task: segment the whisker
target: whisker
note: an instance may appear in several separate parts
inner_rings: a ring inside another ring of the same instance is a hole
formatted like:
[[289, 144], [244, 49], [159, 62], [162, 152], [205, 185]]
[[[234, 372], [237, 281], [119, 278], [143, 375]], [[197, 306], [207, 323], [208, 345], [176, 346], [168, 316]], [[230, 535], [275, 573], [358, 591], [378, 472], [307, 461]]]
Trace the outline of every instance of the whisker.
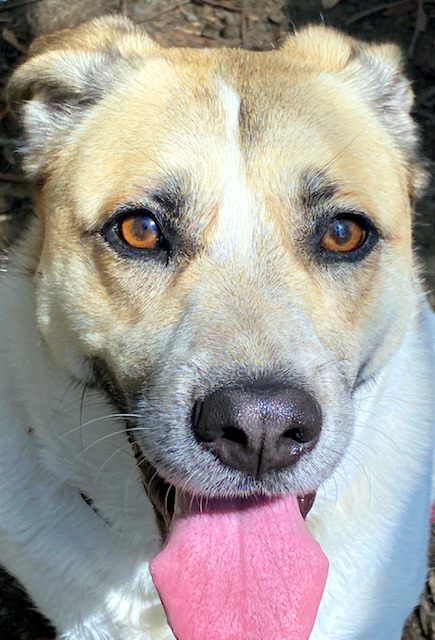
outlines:
[[[344, 458], [353, 464], [357, 468], [361, 470], [367, 482], [368, 487], [369, 491], [370, 501], [372, 496], [372, 487], [370, 477], [366, 467], [367, 462], [363, 454], [361, 452], [361, 458], [363, 459], [358, 460], [355, 452], [348, 451], [345, 453]], [[348, 488], [349, 484], [349, 481], [346, 475], [344, 476], [339, 473], [341, 469], [345, 474], [346, 472], [343, 466], [340, 467], [342, 469], [336, 468], [335, 472], [342, 477]], [[340, 453], [331, 448], [324, 444], [324, 449], [328, 450], [335, 455], [339, 457]]]
[[164, 172], [166, 172], [166, 171], [165, 167], [161, 164], [154, 158], [146, 154], [145, 154], [143, 150], [137, 147], [129, 141], [125, 140], [123, 140], [124, 143], [130, 145], [135, 151], [139, 153], [147, 160], [152, 162], [159, 168]]
[[[125, 428], [111, 433], [103, 436], [87, 446], [83, 451], [74, 458], [74, 462], [83, 455], [89, 450], [98, 444], [108, 439], [117, 435], [123, 434], [127, 435]], [[143, 427], [137, 427], [133, 428], [128, 428], [128, 432], [139, 431], [143, 432], [147, 430]]]
[[[83, 409], [86, 392], [87, 387], [87, 383], [84, 383], [81, 398], [79, 415], [80, 429], [80, 442], [82, 451], [84, 451], [83, 425]], [[87, 462], [85, 457], [86, 466]]]
[[[88, 383], [82, 383], [87, 385], [86, 397], [87, 401], [86, 404], [86, 408], [98, 406], [98, 404], [105, 405], [109, 404], [105, 398], [104, 398], [100, 392], [90, 390]], [[62, 413], [70, 413], [76, 409], [77, 405], [81, 405], [82, 400], [81, 397], [73, 400], [62, 406]], [[89, 399], [94, 400], [98, 398], [99, 402], [89, 403]], [[71, 411], [68, 410], [71, 409]]]
[[[398, 397], [390, 394], [382, 393], [382, 400], [386, 399], [394, 401], [395, 403], [402, 404], [411, 408], [414, 409], [418, 408], [418, 405], [408, 399], [402, 397]], [[365, 396], [361, 398], [356, 401], [359, 406], [363, 411], [364, 407], [361, 407], [361, 403], [366, 402], [373, 400], [376, 400], [378, 396], [375, 394], [369, 396]]]
[[[147, 494], [150, 494], [153, 481], [159, 476], [157, 469], [153, 474], [151, 478], [147, 484], [146, 489]], [[144, 455], [143, 454], [141, 461], [142, 462], [144, 462], [146, 459]]]
[[95, 478], [95, 482], [98, 482], [100, 476], [103, 470], [107, 465], [119, 452], [123, 452], [126, 455], [131, 458], [134, 458], [134, 455], [129, 453], [125, 450], [125, 446], [116, 449], [106, 460], [100, 468]]
[[[191, 515], [193, 507], [193, 503], [195, 499], [195, 496], [192, 492], [189, 508], [189, 515]], [[187, 486], [188, 482], [187, 480], [184, 486]], [[189, 479], [190, 481], [190, 478]]]
[[140, 474], [142, 479], [142, 483], [144, 486], [146, 494], [149, 500], [149, 494], [151, 491], [151, 487], [152, 483], [159, 473], [156, 470], [146, 487], [145, 485], [143, 475], [140, 470], [141, 463], [145, 462], [146, 458], [144, 454], [141, 454], [137, 460], [135, 468], [131, 471], [127, 480], [124, 492], [124, 507], [125, 511], [128, 511], [128, 503], [127, 498], [130, 484], [135, 474], [136, 470], [138, 470]]
[[353, 441], [358, 444], [361, 445], [363, 445], [369, 449], [373, 454], [377, 455], [378, 453], [378, 451], [374, 448], [364, 441], [360, 440], [356, 438], [353, 438]]
[[109, 414], [102, 416], [97, 417], [82, 424], [66, 432], [66, 433], [59, 437], [60, 440], [62, 440], [69, 435], [82, 428], [98, 422], [107, 419], [132, 418], [136, 418], [138, 419], [143, 417], [137, 414], [125, 414], [120, 413], [116, 414]]
[[[335, 497], [333, 501], [332, 508], [330, 511], [331, 516], [337, 506], [338, 500], [338, 488], [337, 481], [335, 475], [332, 475], [331, 478], [332, 479], [334, 483], [335, 493]], [[323, 484], [318, 488], [317, 493], [322, 492], [325, 500], [328, 505], [331, 501], [328, 498], [324, 484]], [[348, 486], [347, 481], [345, 478], [342, 479], [346, 482], [346, 486]], [[340, 477], [343, 477], [343, 476], [340, 475]]]
[[355, 420], [354, 425], [357, 429], [363, 430], [370, 430], [380, 434], [384, 436], [389, 442], [395, 446], [398, 451], [401, 451], [401, 448], [393, 438], [381, 430], [374, 427], [371, 424], [363, 423]]
[[67, 395], [68, 393], [75, 384], [77, 384], [75, 380], [71, 380], [67, 386], [59, 401], [58, 402], [50, 419], [46, 426], [47, 430], [49, 428], [52, 423], [56, 415], [57, 414], [58, 414], [63, 401]]
[[370, 118], [356, 135], [351, 139], [349, 143], [344, 146], [333, 158], [324, 165], [320, 171], [322, 174], [327, 169], [331, 167], [352, 145], [363, 133], [367, 128], [373, 120], [373, 118]]
[[124, 506], [127, 512], [129, 511], [128, 502], [128, 496], [129, 488], [136, 473], [139, 473], [139, 479], [140, 485], [145, 491], [145, 497], [149, 499], [149, 492], [151, 491], [151, 487], [152, 483], [157, 476], [157, 470], [153, 475], [151, 479], [147, 484], [147, 488], [145, 485], [143, 475], [138, 465], [146, 461], [145, 455], [142, 454], [136, 461], [136, 465], [132, 469], [127, 480], [124, 492]]

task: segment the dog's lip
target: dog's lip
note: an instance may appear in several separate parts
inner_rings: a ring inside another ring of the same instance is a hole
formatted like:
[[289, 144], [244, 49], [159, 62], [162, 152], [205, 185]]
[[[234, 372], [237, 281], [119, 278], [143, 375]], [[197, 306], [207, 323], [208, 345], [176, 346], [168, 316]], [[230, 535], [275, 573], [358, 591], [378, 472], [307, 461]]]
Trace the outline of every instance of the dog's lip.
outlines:
[[[144, 488], [153, 506], [157, 518], [163, 541], [167, 538], [174, 515], [175, 499], [177, 491], [177, 487], [168, 483], [154, 470], [154, 478], [153, 482], [156, 489], [156, 492], [150, 492], [150, 484], [144, 476]], [[316, 495], [316, 491], [311, 491], [297, 497], [299, 507], [302, 517], [305, 520], [314, 503]]]
[[[132, 439], [133, 448], [139, 468], [142, 474], [144, 488], [154, 508], [161, 533], [163, 539], [167, 538], [173, 517], [174, 511], [175, 495], [177, 491], [177, 487], [167, 482], [149, 462], [143, 456], [137, 443]], [[313, 505], [316, 495], [316, 491], [310, 491], [297, 497], [300, 511], [303, 518], [306, 518]]]
[[312, 491], [301, 496], [298, 496], [298, 502], [300, 511], [303, 518], [306, 519], [306, 518], [314, 503], [316, 495], [316, 491]]

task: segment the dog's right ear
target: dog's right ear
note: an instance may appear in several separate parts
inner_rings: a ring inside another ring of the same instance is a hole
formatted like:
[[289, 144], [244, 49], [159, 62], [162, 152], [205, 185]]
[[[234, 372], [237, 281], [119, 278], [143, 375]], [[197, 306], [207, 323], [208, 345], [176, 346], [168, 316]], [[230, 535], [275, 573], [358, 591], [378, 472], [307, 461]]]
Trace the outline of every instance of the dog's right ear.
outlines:
[[15, 71], [8, 84], [9, 99], [14, 108], [19, 107], [24, 131], [25, 141], [23, 146], [24, 168], [30, 178], [40, 178], [47, 164], [48, 156], [67, 143], [68, 135], [83, 116], [87, 109], [98, 101], [102, 95], [122, 78], [127, 68], [134, 66], [137, 60], [158, 51], [159, 46], [129, 20], [118, 16], [106, 16], [84, 24], [74, 29], [66, 29], [38, 39], [33, 43], [28, 60]]

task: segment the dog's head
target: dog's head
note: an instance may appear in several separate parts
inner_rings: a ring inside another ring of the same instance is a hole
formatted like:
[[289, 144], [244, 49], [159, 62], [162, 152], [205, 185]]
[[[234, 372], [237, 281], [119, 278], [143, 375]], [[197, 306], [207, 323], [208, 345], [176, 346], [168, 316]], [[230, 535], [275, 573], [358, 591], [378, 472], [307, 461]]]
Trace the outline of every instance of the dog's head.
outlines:
[[11, 100], [20, 104], [25, 133], [25, 168], [37, 185], [37, 215], [32, 234], [38, 326], [55, 361], [77, 379], [104, 385], [112, 402], [134, 415], [134, 444], [165, 482], [198, 494], [221, 496], [312, 491], [327, 477], [343, 455], [352, 433], [352, 399], [355, 389], [379, 372], [401, 342], [413, 308], [415, 268], [411, 247], [411, 209], [423, 177], [416, 158], [416, 134], [410, 114], [413, 92], [401, 72], [401, 58], [394, 45], [365, 45], [325, 27], [311, 27], [289, 38], [280, 50], [264, 53], [235, 50], [162, 49], [127, 20], [111, 17], [37, 41], [27, 62], [16, 71], [10, 82]]

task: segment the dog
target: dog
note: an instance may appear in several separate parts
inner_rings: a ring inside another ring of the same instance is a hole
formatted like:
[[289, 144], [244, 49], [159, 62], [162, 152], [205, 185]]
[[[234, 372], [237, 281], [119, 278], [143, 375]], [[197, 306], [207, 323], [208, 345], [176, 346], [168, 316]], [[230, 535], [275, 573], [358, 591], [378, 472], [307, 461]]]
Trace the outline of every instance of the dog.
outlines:
[[[426, 578], [434, 443], [434, 317], [427, 303], [412, 242], [412, 210], [427, 181], [411, 111], [413, 95], [396, 45], [364, 43], [324, 26], [307, 26], [271, 52], [162, 48], [126, 18], [109, 16], [38, 39], [9, 82], [10, 102], [20, 115], [24, 134], [23, 165], [35, 192], [35, 212], [21, 238], [10, 248], [7, 267], [0, 283], [1, 345], [0, 390], [0, 563], [17, 578], [63, 640], [157, 640], [178, 637], [168, 607], [162, 608], [151, 563], [170, 539], [181, 495], [212, 514], [206, 501], [258, 502], [298, 498], [305, 525], [329, 562], [329, 571], [310, 640], [399, 640], [405, 619], [418, 601]], [[242, 640], [241, 632], [221, 634], [218, 616], [206, 637]], [[262, 630], [261, 640], [292, 640], [298, 634]]]

